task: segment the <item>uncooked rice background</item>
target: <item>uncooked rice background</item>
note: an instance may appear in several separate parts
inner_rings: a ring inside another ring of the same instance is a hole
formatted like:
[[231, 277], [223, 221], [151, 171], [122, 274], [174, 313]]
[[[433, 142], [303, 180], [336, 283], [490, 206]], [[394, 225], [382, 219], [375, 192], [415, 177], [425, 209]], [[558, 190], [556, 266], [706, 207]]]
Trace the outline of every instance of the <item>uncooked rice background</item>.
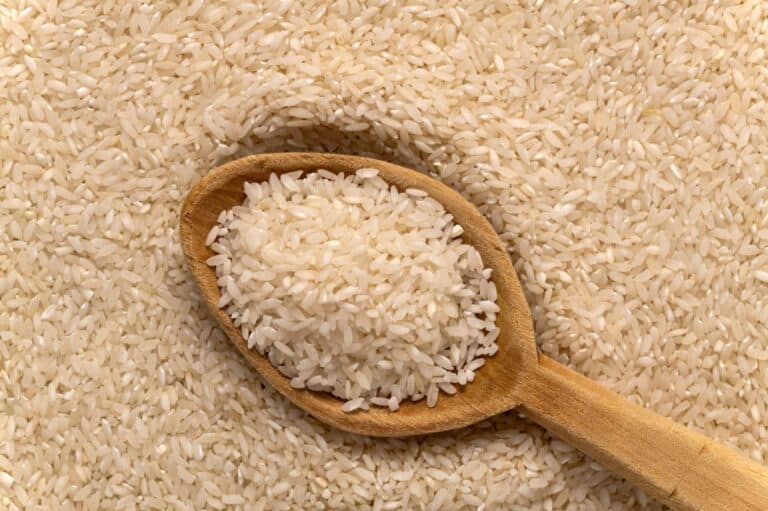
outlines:
[[250, 153], [291, 150], [335, 151], [378, 156], [432, 173], [461, 192], [488, 216], [510, 250], [533, 311], [541, 350], [649, 408], [723, 441], [757, 460], [768, 461], [768, 65], [768, 8], [763, 2], [531, 2], [369, 2], [177, 2], [4, 0], [0, 7], [0, 507], [4, 509], [512, 509], [658, 509], [645, 496], [513, 412], [459, 432], [402, 440], [370, 439], [333, 430], [308, 417], [259, 381], [208, 317], [180, 253], [177, 215], [186, 190], [216, 164]]

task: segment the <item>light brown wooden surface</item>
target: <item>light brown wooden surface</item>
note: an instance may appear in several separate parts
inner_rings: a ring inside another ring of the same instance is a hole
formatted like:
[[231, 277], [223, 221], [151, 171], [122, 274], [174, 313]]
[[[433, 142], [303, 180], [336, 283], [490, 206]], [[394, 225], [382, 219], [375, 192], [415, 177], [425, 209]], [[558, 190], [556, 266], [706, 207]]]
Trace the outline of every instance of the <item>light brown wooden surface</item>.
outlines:
[[622, 476], [649, 494], [676, 510], [729, 511], [756, 511], [768, 509], [768, 469], [705, 437], [631, 402], [600, 385], [542, 355], [539, 367], [527, 374], [520, 390], [520, 411], [549, 430], [556, 436], [576, 447], [615, 473]]
[[[503, 245], [486, 219], [456, 192], [441, 183], [415, 171], [386, 162], [354, 156], [313, 153], [280, 153], [250, 156], [219, 167], [203, 178], [190, 192], [181, 211], [181, 241], [189, 265], [210, 310], [235, 346], [266, 381], [298, 406], [324, 422], [344, 430], [372, 436], [409, 436], [464, 427], [515, 407], [540, 424], [656, 498], [679, 510], [768, 510], [768, 469], [633, 403], [545, 357], [537, 355], [530, 312], [513, 267]], [[322, 168], [335, 172], [351, 173], [362, 167], [377, 167], [382, 178], [399, 188], [418, 187], [443, 204], [465, 230], [463, 238], [478, 249], [485, 264], [493, 269], [493, 279], [499, 291], [499, 352], [478, 371], [476, 379], [452, 396], [441, 395], [435, 408], [429, 408], [423, 403], [404, 402], [396, 413], [380, 408], [350, 413], [341, 412], [342, 402], [328, 394], [296, 389], [259, 353], [249, 348], [227, 314], [216, 306], [220, 296], [213, 269], [204, 262], [213, 254], [204, 242], [220, 211], [244, 202], [244, 182], [266, 180], [270, 174], [303, 170], [309, 172]]]

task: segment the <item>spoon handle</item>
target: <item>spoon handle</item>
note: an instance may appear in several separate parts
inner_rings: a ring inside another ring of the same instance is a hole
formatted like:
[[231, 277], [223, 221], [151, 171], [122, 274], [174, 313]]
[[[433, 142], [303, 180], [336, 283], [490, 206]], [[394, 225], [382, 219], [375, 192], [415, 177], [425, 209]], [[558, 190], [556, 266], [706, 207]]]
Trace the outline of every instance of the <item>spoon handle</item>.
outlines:
[[672, 421], [635, 404], [587, 378], [540, 354], [538, 368], [532, 370], [524, 382], [524, 401], [517, 409], [549, 430], [556, 436], [576, 447], [615, 473], [623, 477], [674, 510], [719, 511], [747, 511], [768, 510], [768, 468]]

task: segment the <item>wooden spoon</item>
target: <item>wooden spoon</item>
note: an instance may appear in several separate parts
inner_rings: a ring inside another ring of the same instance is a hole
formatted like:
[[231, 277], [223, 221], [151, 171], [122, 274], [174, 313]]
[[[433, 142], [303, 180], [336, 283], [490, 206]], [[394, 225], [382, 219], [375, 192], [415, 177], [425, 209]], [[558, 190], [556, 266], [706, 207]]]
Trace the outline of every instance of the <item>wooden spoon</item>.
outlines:
[[[486, 219], [465, 199], [449, 187], [421, 173], [386, 162], [357, 156], [311, 153], [282, 153], [251, 156], [221, 166], [204, 177], [190, 192], [181, 211], [181, 240], [186, 258], [210, 310], [236, 347], [265, 380], [299, 407], [324, 422], [347, 431], [371, 436], [400, 437], [444, 431], [467, 426], [514, 408], [675, 510], [768, 510], [768, 469], [674, 422], [633, 403], [537, 352], [530, 311], [505, 247]], [[428, 408], [424, 402], [403, 402], [397, 413], [378, 407], [346, 414], [341, 409], [342, 402], [328, 393], [298, 390], [259, 353], [249, 348], [227, 313], [217, 307], [220, 295], [214, 270], [205, 263], [214, 253], [204, 243], [220, 212], [245, 201], [244, 182], [265, 181], [271, 173], [321, 170], [349, 174], [362, 167], [375, 167], [383, 179], [401, 189], [411, 187], [421, 189], [443, 204], [464, 229], [463, 239], [477, 248], [486, 266], [493, 269], [493, 280], [498, 290], [499, 352], [487, 361], [474, 380], [452, 396], [442, 394], [434, 408]]]

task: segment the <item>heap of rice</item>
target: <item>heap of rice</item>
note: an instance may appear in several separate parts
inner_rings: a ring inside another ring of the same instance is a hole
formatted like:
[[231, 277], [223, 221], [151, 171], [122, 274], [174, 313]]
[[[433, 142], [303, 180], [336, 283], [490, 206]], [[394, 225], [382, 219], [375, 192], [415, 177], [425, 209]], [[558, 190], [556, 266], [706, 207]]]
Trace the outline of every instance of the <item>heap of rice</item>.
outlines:
[[329, 392], [346, 401], [341, 409], [348, 412], [374, 404], [397, 410], [402, 399], [425, 400], [428, 407], [436, 406], [439, 390], [450, 394], [474, 379], [475, 371], [483, 365], [485, 356], [497, 352], [496, 290], [477, 250], [460, 239], [463, 230], [441, 204], [415, 188], [400, 192], [377, 176], [377, 169], [364, 168], [349, 176], [321, 170], [301, 178], [302, 171], [271, 176], [267, 182], [245, 184], [246, 203], [220, 214], [218, 224], [211, 229], [207, 241], [216, 254], [207, 263], [215, 268], [222, 294], [218, 305], [226, 309], [249, 346], [268, 356], [269, 361], [291, 380], [292, 387]]
[[370, 439], [333, 430], [308, 417], [260, 382], [209, 317], [183, 261], [178, 234], [179, 210], [186, 191], [217, 163], [248, 153], [289, 150], [334, 151], [377, 156], [431, 173], [463, 194], [487, 216], [511, 253], [534, 316], [540, 350], [659, 413], [726, 443], [757, 460], [768, 462], [768, 73], [768, 6], [762, 2], [530, 2], [427, 0], [374, 2], [309, 0], [219, 1], [3, 0], [0, 11], [0, 509], [95, 509], [396, 509], [623, 510], [660, 509], [638, 491], [512, 412], [455, 433], [400, 440]]

